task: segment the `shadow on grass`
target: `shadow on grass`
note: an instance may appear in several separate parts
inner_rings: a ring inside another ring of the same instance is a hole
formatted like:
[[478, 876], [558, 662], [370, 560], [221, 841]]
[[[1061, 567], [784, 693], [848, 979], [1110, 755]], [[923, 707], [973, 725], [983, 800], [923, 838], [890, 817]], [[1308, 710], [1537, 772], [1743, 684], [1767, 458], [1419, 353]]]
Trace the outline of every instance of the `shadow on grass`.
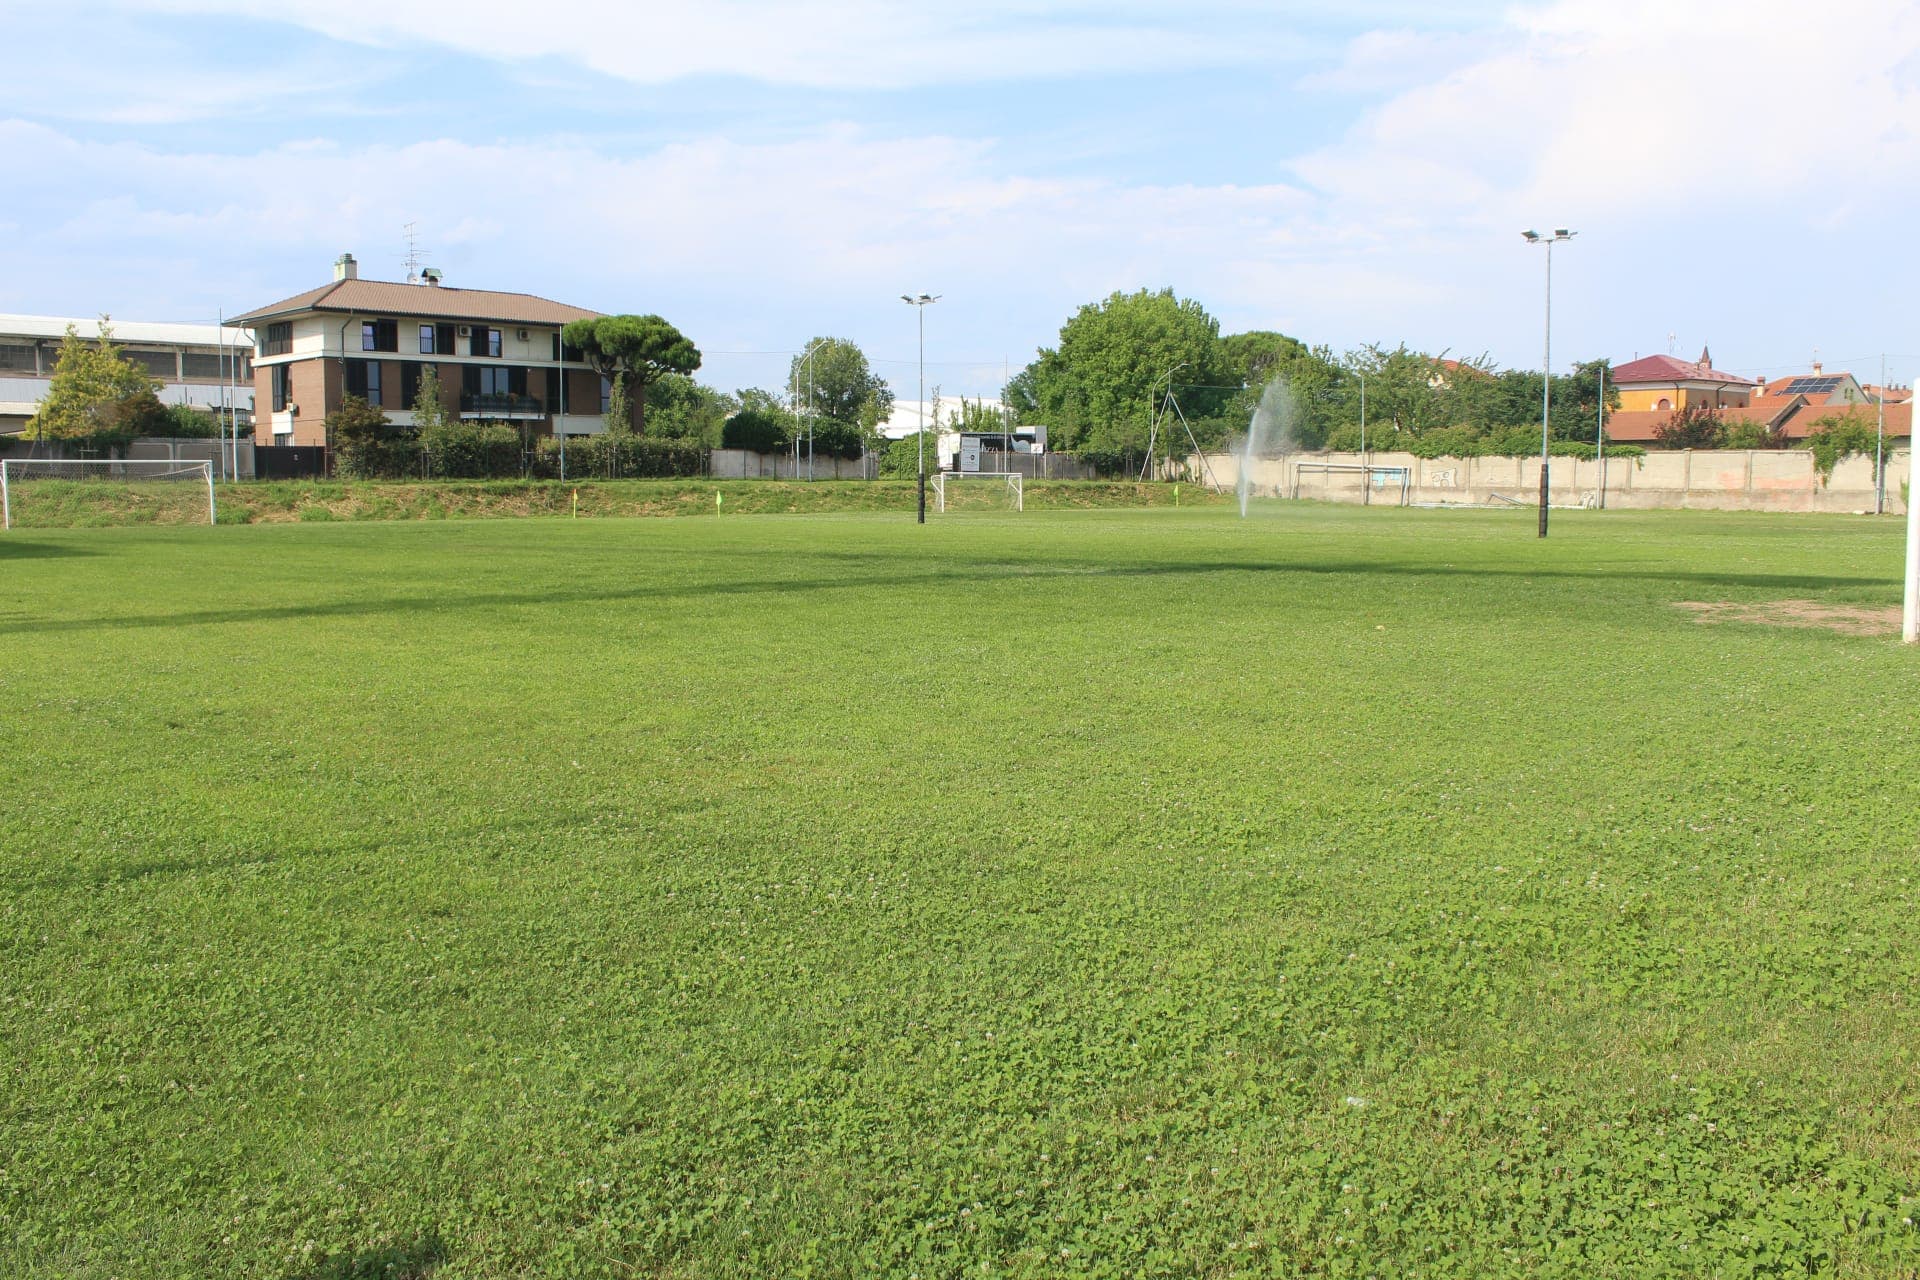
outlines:
[[1633, 569], [1613, 571], [1520, 566], [1492, 568], [1374, 562], [1191, 561], [1117, 565], [1086, 561], [1001, 559], [986, 565], [905, 573], [781, 579], [765, 577], [730, 582], [644, 585], [608, 590], [561, 590], [446, 596], [401, 596], [176, 613], [59, 619], [0, 620], [0, 635], [112, 630], [500, 609], [509, 607], [788, 594], [1066, 578], [1201, 577], [1220, 574], [1268, 574], [1384, 576], [1415, 579], [1562, 580], [1589, 583], [1605, 581], [1659, 583], [1697, 588], [1801, 592], [1860, 587], [1894, 588], [1890, 578], [1815, 574], [1692, 572]]
[[436, 1236], [428, 1235], [406, 1244], [394, 1245], [331, 1257], [316, 1267], [288, 1274], [287, 1280], [424, 1280], [446, 1259], [446, 1252]]
[[35, 542], [10, 533], [0, 533], [0, 561], [91, 556], [94, 552], [73, 546]]

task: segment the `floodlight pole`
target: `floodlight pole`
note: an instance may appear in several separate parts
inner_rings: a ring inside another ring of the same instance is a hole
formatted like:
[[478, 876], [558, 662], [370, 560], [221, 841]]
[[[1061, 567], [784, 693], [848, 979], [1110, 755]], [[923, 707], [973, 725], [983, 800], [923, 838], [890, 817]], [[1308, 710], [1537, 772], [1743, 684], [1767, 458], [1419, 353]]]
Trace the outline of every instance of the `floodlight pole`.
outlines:
[[1920, 642], [1920, 486], [1915, 483], [1920, 477], [1913, 476], [1910, 451], [1910, 472], [1907, 502], [1907, 528], [1902, 639], [1905, 644]]
[[924, 367], [924, 306], [938, 301], [940, 296], [923, 292], [917, 295], [901, 295], [901, 300], [916, 308], [918, 323], [919, 362], [918, 407], [919, 429], [916, 434], [917, 444], [918, 508], [917, 522], [924, 525], [926, 518], [926, 481], [925, 448], [926, 412]]
[[1884, 514], [1885, 487], [1884, 483], [1885, 439], [1884, 409], [1887, 382], [1885, 353], [1881, 357], [1880, 383], [1876, 400], [1877, 419], [1876, 426], [1876, 514]]
[[1607, 366], [1602, 361], [1597, 368], [1596, 457], [1598, 477], [1598, 509], [1605, 510], [1605, 492], [1606, 476], [1604, 446], [1604, 403]]
[[1370, 463], [1367, 449], [1366, 386], [1364, 371], [1356, 369], [1356, 374], [1360, 383], [1360, 427], [1363, 486], [1363, 505], [1370, 505]]
[[1551, 392], [1551, 254], [1554, 243], [1570, 240], [1576, 233], [1565, 228], [1555, 228], [1550, 235], [1528, 230], [1522, 233], [1528, 244], [1544, 244], [1547, 251], [1545, 301], [1545, 340], [1543, 360], [1542, 437], [1538, 537], [1545, 539], [1548, 535], [1549, 487], [1550, 466], [1549, 455], [1550, 400]]

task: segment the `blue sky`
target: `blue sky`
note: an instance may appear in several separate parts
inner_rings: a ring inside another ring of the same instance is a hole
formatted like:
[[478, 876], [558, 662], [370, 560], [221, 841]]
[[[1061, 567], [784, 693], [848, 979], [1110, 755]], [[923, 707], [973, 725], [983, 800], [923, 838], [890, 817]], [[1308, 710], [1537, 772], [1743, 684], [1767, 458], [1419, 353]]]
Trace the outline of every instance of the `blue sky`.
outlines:
[[19, 180], [0, 209], [0, 311], [208, 321], [322, 283], [336, 254], [354, 251], [368, 276], [399, 278], [407, 223], [449, 284], [534, 291], [590, 307], [666, 314], [709, 353], [703, 376], [721, 387], [779, 384], [788, 353], [822, 332], [857, 340], [905, 399], [914, 395], [914, 323], [900, 292], [941, 293], [927, 317], [928, 379], [946, 394], [992, 394], [1077, 307], [1117, 289], [1169, 286], [1204, 303], [1229, 331], [1272, 327], [1340, 351], [1376, 341], [1536, 368], [1540, 355], [1543, 254], [1520, 241], [1524, 227], [1572, 226], [1581, 236], [1555, 252], [1555, 363], [1711, 346], [1721, 368], [1776, 377], [1820, 360], [1872, 378], [1885, 351], [1897, 381], [1920, 373], [1920, 328], [1909, 214], [1920, 191], [1920, 9], [1890, 0], [1839, 0], [1820, 6], [1725, 0], [1555, 0], [1525, 4], [979, 0], [970, 4], [716, 0], [697, 6], [582, 0], [563, 6], [290, 0], [110, 1], [80, 9], [6, 4], [16, 63], [0, 134]]

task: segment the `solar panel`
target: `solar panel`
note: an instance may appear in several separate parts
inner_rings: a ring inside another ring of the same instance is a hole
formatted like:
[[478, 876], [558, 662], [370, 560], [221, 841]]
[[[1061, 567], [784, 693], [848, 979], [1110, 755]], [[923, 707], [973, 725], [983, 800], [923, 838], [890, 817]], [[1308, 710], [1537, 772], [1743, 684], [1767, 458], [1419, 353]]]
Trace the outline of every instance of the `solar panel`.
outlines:
[[1838, 388], [1843, 380], [1840, 376], [1795, 377], [1784, 389], [1784, 394], [1813, 394], [1830, 392]]

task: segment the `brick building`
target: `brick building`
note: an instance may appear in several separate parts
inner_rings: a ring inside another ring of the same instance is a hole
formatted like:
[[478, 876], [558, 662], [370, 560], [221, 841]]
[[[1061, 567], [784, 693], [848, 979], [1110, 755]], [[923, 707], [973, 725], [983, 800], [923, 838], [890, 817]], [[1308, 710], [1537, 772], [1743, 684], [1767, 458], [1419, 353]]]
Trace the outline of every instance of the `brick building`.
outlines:
[[608, 384], [570, 349], [562, 352], [561, 329], [566, 323], [600, 314], [529, 294], [446, 287], [432, 268], [410, 283], [361, 280], [351, 253], [335, 261], [333, 282], [233, 318], [255, 332], [255, 439], [258, 444], [325, 445], [324, 418], [352, 394], [379, 406], [396, 423], [410, 423], [423, 367], [435, 365], [447, 414], [464, 419], [504, 422], [542, 434], [592, 435], [603, 430]]

